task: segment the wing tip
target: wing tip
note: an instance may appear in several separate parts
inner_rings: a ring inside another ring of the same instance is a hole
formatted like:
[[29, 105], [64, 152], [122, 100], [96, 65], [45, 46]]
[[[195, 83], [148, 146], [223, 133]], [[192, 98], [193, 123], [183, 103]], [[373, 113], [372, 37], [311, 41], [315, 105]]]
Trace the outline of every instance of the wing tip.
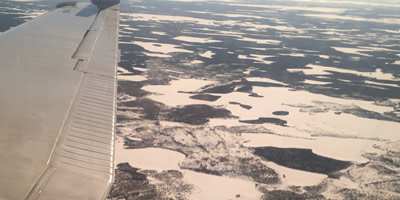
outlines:
[[57, 8], [59, 8], [69, 6], [76, 6], [77, 2], [75, 1], [69, 1], [65, 2], [62, 2], [57, 4], [56, 7]]
[[98, 7], [98, 8], [103, 9], [113, 6], [120, 3], [120, 0], [92, 0], [92, 3]]

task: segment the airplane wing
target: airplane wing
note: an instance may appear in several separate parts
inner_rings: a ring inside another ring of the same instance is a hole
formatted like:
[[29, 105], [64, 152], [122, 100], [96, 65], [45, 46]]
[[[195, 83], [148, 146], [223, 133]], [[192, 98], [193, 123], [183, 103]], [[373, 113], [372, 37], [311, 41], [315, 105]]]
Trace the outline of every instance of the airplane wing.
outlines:
[[1, 34], [0, 41], [0, 199], [105, 199], [113, 180], [113, 164], [117, 83], [116, 78], [116, 70], [118, 55], [119, 0], [94, 0], [90, 3], [78, 3], [70, 2], [59, 4], [55, 10]]

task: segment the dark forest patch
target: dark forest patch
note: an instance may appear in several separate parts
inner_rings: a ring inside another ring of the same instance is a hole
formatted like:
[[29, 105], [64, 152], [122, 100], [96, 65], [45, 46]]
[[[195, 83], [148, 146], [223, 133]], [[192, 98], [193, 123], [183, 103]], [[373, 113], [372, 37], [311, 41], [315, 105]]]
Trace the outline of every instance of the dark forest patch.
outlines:
[[284, 116], [289, 115], [289, 112], [287, 111], [275, 111], [271, 114], [275, 115]]
[[150, 93], [142, 89], [141, 89], [145, 84], [141, 82], [125, 81], [120, 81], [122, 80], [118, 81], [118, 92], [127, 94], [131, 96], [138, 97], [143, 97], [149, 94], [151, 94]]
[[324, 174], [329, 174], [349, 167], [353, 163], [346, 161], [342, 161], [329, 158], [318, 155], [313, 153], [311, 149], [288, 148], [266, 147], [261, 147], [257, 148], [254, 148], [254, 153], [259, 156], [283, 166], [294, 169]]
[[288, 121], [277, 118], [266, 118], [262, 117], [254, 120], [239, 120], [239, 122], [243, 123], [254, 124], [258, 124], [271, 123], [276, 125], [285, 126], [286, 126], [287, 122]]
[[212, 95], [208, 94], [196, 94], [198, 95], [194, 95], [190, 96], [190, 98], [198, 100], [208, 101], [212, 102], [218, 100], [221, 96]]
[[208, 122], [209, 122], [209, 118], [224, 118], [233, 117], [230, 111], [226, 109], [222, 108], [215, 108], [211, 106], [202, 104], [195, 104], [191, 105], [187, 105], [182, 107], [178, 107], [170, 109], [168, 113], [166, 113], [166, 118], [168, 121], [181, 122], [189, 124], [196, 125], [204, 124]]
[[238, 105], [243, 108], [249, 110], [253, 107], [252, 106], [240, 103], [236, 102], [229, 102], [229, 104], [236, 105]]

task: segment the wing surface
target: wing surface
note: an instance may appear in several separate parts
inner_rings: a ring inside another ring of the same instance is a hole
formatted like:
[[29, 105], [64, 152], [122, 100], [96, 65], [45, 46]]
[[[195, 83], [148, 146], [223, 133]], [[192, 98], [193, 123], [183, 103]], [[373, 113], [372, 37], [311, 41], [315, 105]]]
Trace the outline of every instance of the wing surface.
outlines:
[[112, 183], [113, 175], [113, 165], [116, 101], [116, 76], [119, 16], [119, 1], [95, 0], [91, 3], [70, 3], [60, 4], [57, 9], [10, 30], [0, 35], [0, 183], [0, 199], [104, 199]]

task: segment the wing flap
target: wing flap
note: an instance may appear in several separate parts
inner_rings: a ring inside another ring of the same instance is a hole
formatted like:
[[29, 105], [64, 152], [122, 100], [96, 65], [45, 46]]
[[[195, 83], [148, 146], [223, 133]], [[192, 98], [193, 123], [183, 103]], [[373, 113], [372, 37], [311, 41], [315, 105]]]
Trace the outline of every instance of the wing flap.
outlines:
[[[55, 199], [59, 200], [82, 199], [105, 199], [108, 189], [108, 185], [106, 184], [110, 180], [104, 180], [102, 176], [97, 177], [91, 174], [91, 170], [87, 170], [77, 167], [72, 166], [67, 168], [58, 168], [54, 169], [54, 173], [51, 174], [51, 178], [46, 182], [45, 187], [40, 189], [41, 193], [35, 193], [36, 196], [32, 196], [32, 199]], [[71, 191], [68, 193], [60, 193], [60, 191]], [[61, 180], [66, 184], [60, 184], [59, 181]]]

